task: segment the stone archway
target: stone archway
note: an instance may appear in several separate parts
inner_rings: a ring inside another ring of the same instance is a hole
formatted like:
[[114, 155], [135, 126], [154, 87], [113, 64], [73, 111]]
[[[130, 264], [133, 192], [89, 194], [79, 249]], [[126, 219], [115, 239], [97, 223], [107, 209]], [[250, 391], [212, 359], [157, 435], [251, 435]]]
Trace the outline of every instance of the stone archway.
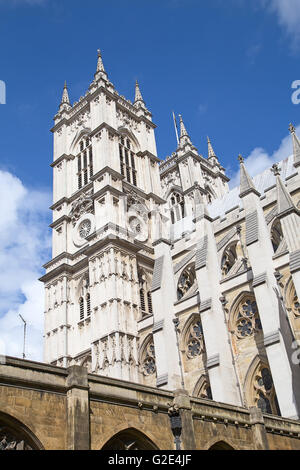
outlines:
[[212, 445], [208, 450], [233, 450], [235, 449], [224, 441], [219, 441]]
[[0, 412], [0, 450], [43, 450], [43, 446], [34, 434], [22, 423], [16, 419], [9, 415]]
[[133, 428], [129, 428], [118, 433], [111, 438], [106, 443], [102, 448], [102, 450], [158, 450], [157, 446], [143, 433]]

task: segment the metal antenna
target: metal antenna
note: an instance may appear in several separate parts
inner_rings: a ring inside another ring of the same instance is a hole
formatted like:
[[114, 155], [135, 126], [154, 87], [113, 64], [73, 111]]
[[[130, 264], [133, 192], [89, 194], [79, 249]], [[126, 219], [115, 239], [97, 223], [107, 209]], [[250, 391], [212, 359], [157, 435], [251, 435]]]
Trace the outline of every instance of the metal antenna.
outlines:
[[174, 111], [172, 112], [174, 123], [175, 131], [177, 140], [177, 144], [179, 145], [179, 141], [178, 130], [177, 123]]
[[24, 326], [24, 333], [23, 350], [23, 359], [25, 359], [26, 358], [25, 353], [26, 336], [26, 328], [27, 324], [25, 320], [24, 319], [20, 313], [19, 316], [23, 322]]

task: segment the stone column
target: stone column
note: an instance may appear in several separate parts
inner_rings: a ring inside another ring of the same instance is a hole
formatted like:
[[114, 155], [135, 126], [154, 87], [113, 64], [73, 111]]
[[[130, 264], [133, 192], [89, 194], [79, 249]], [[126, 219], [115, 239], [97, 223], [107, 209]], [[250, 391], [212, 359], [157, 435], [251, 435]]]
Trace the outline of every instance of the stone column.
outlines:
[[175, 391], [174, 404], [175, 407], [178, 408], [181, 419], [182, 430], [181, 433], [181, 446], [182, 450], [196, 450], [196, 444], [194, 428], [193, 422], [192, 409], [191, 405], [190, 398], [187, 391], [179, 389]]
[[254, 450], [269, 450], [269, 445], [268, 443], [266, 430], [262, 413], [260, 409], [255, 407], [250, 407], [250, 422], [252, 427]]
[[173, 390], [177, 389], [180, 385], [181, 378], [179, 363], [175, 329], [173, 321], [174, 317], [175, 285], [172, 258], [170, 246], [170, 242], [164, 239], [160, 239], [153, 243], [155, 251], [155, 264], [152, 285], [152, 298], [154, 322], [153, 329], [153, 334], [156, 358], [157, 376], [157, 386]]
[[68, 434], [67, 447], [68, 450], [90, 450], [90, 434], [89, 411], [89, 393], [87, 368], [75, 365], [68, 368], [67, 387], [67, 436]]

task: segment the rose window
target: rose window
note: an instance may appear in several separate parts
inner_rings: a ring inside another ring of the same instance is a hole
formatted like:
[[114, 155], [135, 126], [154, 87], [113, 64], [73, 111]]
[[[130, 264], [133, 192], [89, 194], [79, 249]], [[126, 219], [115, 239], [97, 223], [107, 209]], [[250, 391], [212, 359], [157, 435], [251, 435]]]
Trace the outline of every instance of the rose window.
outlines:
[[90, 220], [85, 220], [80, 224], [79, 229], [79, 233], [80, 237], [84, 239], [84, 238], [88, 237], [91, 231], [91, 224]]

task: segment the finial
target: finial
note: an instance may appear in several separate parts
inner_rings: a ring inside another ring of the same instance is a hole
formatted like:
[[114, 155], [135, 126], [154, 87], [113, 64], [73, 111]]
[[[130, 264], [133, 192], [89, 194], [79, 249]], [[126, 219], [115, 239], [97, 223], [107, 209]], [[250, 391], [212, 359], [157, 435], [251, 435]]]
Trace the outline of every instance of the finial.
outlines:
[[244, 159], [242, 155], [240, 153], [238, 156], [238, 159], [240, 163], [244, 163]]
[[97, 51], [98, 58], [97, 63], [97, 72], [101, 72], [106, 73], [104, 67], [102, 59], [101, 51], [99, 48]]
[[144, 104], [144, 102], [140, 89], [139, 85], [138, 80], [136, 80], [135, 87], [135, 98], [134, 103], [139, 102], [143, 102]]
[[290, 122], [289, 129], [289, 130], [291, 134], [295, 134], [296, 129], [294, 125], [291, 123]]
[[70, 105], [70, 102], [68, 92], [67, 83], [65, 80], [64, 85], [64, 87], [62, 96], [61, 105], [65, 105], [64, 104]]
[[183, 136], [188, 136], [188, 134], [184, 124], [183, 121], [182, 115], [179, 114], [180, 124], [180, 138], [185, 137]]
[[213, 148], [210, 140], [208, 136], [207, 135], [208, 149], [208, 158], [213, 158], [211, 157], [217, 158]]
[[272, 165], [271, 171], [273, 172], [274, 176], [279, 176], [281, 172], [281, 170], [278, 165], [277, 163], [276, 163]]

